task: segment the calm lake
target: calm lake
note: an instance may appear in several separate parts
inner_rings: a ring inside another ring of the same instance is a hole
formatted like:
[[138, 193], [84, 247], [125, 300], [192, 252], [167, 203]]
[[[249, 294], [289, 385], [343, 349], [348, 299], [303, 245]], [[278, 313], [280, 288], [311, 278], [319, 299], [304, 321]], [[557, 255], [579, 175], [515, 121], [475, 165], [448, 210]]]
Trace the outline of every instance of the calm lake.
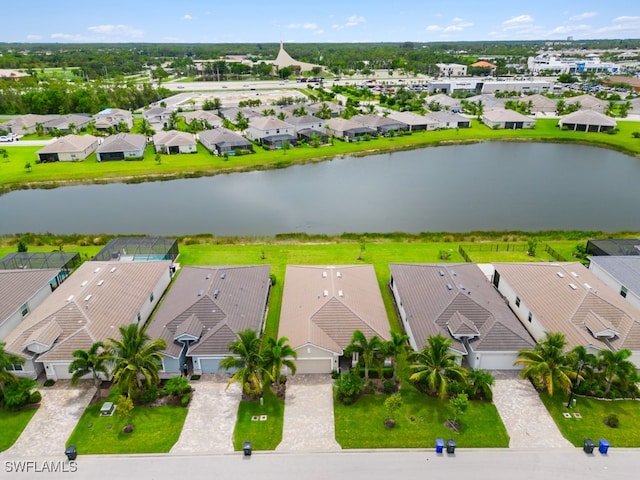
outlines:
[[210, 233], [222, 236], [257, 236], [293, 232], [337, 234], [344, 232], [403, 232], [495, 230], [640, 230], [640, 159], [603, 149], [584, 146], [553, 144], [487, 142], [473, 145], [437, 147], [357, 158], [353, 157], [283, 169], [160, 182], [76, 186], [45, 190], [16, 191], [0, 196], [0, 234], [31, 232], [179, 235]]

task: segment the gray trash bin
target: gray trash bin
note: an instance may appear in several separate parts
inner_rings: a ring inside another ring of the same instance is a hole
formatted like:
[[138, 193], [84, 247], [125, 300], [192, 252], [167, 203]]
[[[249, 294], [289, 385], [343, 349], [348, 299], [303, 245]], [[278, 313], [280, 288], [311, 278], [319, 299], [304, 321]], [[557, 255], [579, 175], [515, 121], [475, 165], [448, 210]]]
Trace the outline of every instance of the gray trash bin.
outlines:
[[75, 460], [77, 457], [77, 451], [75, 445], [69, 445], [65, 450], [65, 455], [67, 456], [68, 460]]
[[446, 443], [446, 446], [447, 454], [454, 454], [455, 452], [456, 446], [456, 442], [452, 439], [448, 439]]
[[583, 448], [584, 452], [588, 454], [592, 454], [595, 447], [595, 443], [592, 439], [588, 438], [587, 437], [584, 441]]
[[245, 456], [251, 456], [252, 452], [252, 443], [249, 441], [245, 441], [243, 444], [243, 451]]

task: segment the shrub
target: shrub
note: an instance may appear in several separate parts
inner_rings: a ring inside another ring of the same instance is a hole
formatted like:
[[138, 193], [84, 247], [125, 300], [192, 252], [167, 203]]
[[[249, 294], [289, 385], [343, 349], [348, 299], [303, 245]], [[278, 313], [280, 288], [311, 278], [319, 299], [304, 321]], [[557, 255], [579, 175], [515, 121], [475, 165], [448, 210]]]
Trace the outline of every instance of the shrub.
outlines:
[[35, 380], [24, 378], [20, 378], [17, 382], [13, 382], [5, 386], [3, 394], [4, 394], [4, 401], [5, 407], [9, 410], [18, 410], [29, 403], [31, 392], [37, 385]]
[[384, 393], [389, 394], [395, 392], [396, 387], [394, 382], [388, 380], [383, 383], [383, 389]]
[[183, 395], [180, 400], [181, 406], [186, 407], [187, 407], [191, 399], [191, 394], [189, 393], [184, 395]]
[[612, 428], [618, 428], [619, 424], [619, 420], [617, 416], [618, 415], [612, 414], [605, 418], [604, 423], [608, 426]]
[[342, 400], [343, 405], [349, 406], [350, 405], [353, 403], [353, 398], [351, 397], [344, 397]]
[[166, 382], [163, 389], [167, 394], [177, 396], [181, 396], [190, 392], [191, 392], [192, 388], [189, 384], [187, 378], [182, 376], [173, 377]]
[[137, 404], [141, 405], [151, 403], [155, 401], [158, 397], [158, 390], [157, 386], [153, 385], [154, 386], [144, 386], [142, 390], [132, 395], [132, 400]]
[[201, 378], [200, 375], [194, 374], [189, 378], [193, 381], [196, 381], [200, 379]]
[[50, 387], [54, 385], [55, 383], [56, 382], [52, 379], [48, 379], [44, 382], [44, 386], [46, 387]]
[[117, 411], [119, 417], [123, 418], [130, 415], [134, 408], [134, 404], [132, 399], [121, 394], [118, 398], [116, 411]]
[[341, 374], [335, 381], [335, 385], [337, 390], [338, 398], [344, 399], [346, 397], [352, 397], [360, 395], [364, 387], [364, 380], [359, 376], [350, 372], [346, 372]]
[[32, 404], [36, 404], [41, 402], [42, 396], [40, 392], [36, 390], [37, 391], [32, 392], [29, 397], [29, 403]]

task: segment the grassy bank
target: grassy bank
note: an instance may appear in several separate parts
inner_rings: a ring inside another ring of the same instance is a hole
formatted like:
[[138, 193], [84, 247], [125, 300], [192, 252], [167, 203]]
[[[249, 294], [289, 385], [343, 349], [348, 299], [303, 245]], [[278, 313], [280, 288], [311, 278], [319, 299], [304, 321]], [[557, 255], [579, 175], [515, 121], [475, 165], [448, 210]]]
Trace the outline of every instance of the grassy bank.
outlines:
[[[199, 144], [197, 154], [161, 155], [161, 161], [156, 161], [152, 148], [148, 147], [143, 160], [134, 161], [97, 162], [95, 153], [83, 162], [58, 162], [46, 164], [36, 164], [38, 147], [6, 145], [7, 157], [0, 158], [0, 193], [23, 188], [51, 188], [57, 186], [82, 183], [99, 183], [120, 181], [131, 182], [185, 178], [254, 170], [285, 168], [291, 165], [322, 161], [348, 155], [368, 155], [378, 153], [461, 143], [489, 141], [523, 141], [577, 143], [609, 148], [634, 156], [640, 156], [640, 140], [633, 137], [633, 132], [640, 131], [640, 122], [618, 122], [619, 133], [613, 134], [564, 131], [557, 127], [558, 119], [538, 119], [534, 130], [494, 130], [473, 119], [470, 129], [451, 129], [423, 132], [389, 138], [379, 138], [368, 141], [346, 143], [335, 139], [334, 144], [316, 148], [302, 146], [286, 150], [268, 151], [256, 147], [256, 154], [225, 158], [214, 156]], [[28, 162], [31, 168], [24, 168]]]

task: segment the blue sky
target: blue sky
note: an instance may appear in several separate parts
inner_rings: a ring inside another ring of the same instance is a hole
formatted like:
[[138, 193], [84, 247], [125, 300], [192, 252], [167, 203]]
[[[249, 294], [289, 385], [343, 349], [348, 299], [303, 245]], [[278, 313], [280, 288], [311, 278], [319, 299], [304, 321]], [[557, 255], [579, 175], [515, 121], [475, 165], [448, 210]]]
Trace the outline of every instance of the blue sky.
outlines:
[[528, 2], [519, 1], [461, 0], [451, 2], [370, 0], [297, 0], [255, 1], [185, 0], [127, 1], [29, 0], [10, 3], [12, 7], [2, 8], [0, 42], [122, 42], [215, 43], [328, 42], [388, 42], [409, 41], [420, 42], [498, 40], [563, 40], [570, 36], [576, 39], [607, 39], [640, 38], [640, 4], [637, 0], [577, 1], [539, 0]]

